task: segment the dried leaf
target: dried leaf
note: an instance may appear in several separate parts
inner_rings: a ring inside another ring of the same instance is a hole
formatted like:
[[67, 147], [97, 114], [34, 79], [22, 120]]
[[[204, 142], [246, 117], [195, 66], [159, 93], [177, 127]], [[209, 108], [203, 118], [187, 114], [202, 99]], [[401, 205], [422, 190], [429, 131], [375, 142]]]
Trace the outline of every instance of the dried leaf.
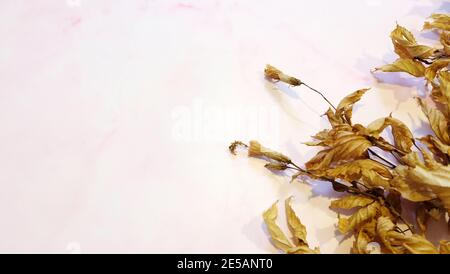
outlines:
[[263, 216], [265, 223], [267, 227], [273, 243], [277, 248], [286, 252], [292, 248], [293, 248], [293, 246], [289, 241], [286, 236], [280, 228], [276, 223], [276, 220], [278, 215], [277, 202], [275, 202], [269, 209], [264, 212]]
[[443, 31], [441, 34], [440, 41], [443, 47], [444, 53], [448, 56], [450, 56], [450, 32]]
[[269, 209], [264, 212], [263, 216], [265, 223], [267, 227], [273, 243], [277, 248], [289, 254], [319, 254], [320, 252], [319, 248], [310, 249], [306, 241], [306, 229], [301, 222], [293, 210], [290, 204], [292, 198], [288, 198], [285, 202], [286, 208], [286, 216], [288, 223], [289, 228], [293, 233], [295, 237], [298, 241], [298, 245], [292, 245], [287, 238], [280, 228], [276, 223], [278, 212], [276, 202]]
[[438, 29], [446, 31], [449, 31], [450, 29], [450, 18], [448, 15], [444, 14], [433, 14], [429, 17], [433, 20], [430, 22], [425, 22], [423, 28], [424, 30], [429, 29]]
[[438, 139], [433, 136], [429, 135], [426, 136], [418, 139], [422, 142], [422, 143], [426, 145], [427, 147], [442, 164], [447, 165], [450, 158], [449, 159], [450, 153], [450, 146], [444, 144]]
[[401, 198], [401, 193], [393, 189], [391, 189], [388, 194], [386, 198], [386, 202], [398, 213], [402, 213]]
[[422, 232], [422, 235], [425, 235], [427, 228], [427, 223], [429, 219], [429, 215], [426, 213], [426, 209], [424, 205], [422, 203], [416, 210], [416, 221], [418, 225]]
[[335, 117], [342, 117], [342, 115], [344, 115], [346, 120], [350, 125], [351, 123], [353, 105], [361, 99], [361, 97], [370, 89], [360, 89], [348, 95], [341, 100], [337, 108], [335, 115]]
[[440, 140], [444, 143], [448, 145], [450, 145], [450, 139], [448, 129], [448, 124], [446, 119], [444, 115], [438, 109], [432, 108], [422, 100], [423, 99], [418, 98], [418, 101], [422, 109], [422, 110], [427, 117], [429, 121], [431, 127], [433, 131]]
[[306, 239], [307, 233], [306, 228], [301, 222], [294, 211], [291, 206], [291, 203], [292, 197], [289, 197], [285, 202], [286, 216], [289, 228], [296, 239], [299, 243], [300, 244], [307, 245], [307, 241]]
[[441, 254], [450, 254], [450, 241], [442, 240], [440, 241], [439, 252]]
[[320, 252], [319, 248], [311, 249], [307, 246], [296, 246], [287, 251], [288, 254], [320, 254]]
[[402, 58], [407, 58], [411, 59], [416, 58], [420, 58], [425, 59], [433, 55], [436, 49], [426, 46], [422, 45], [418, 45], [412, 33], [405, 28], [399, 25], [397, 25], [395, 29], [391, 33], [391, 39], [394, 46], [394, 51]]
[[370, 198], [362, 196], [351, 195], [347, 195], [342, 198], [332, 201], [330, 205], [330, 208], [335, 209], [351, 209], [357, 207], [364, 207], [374, 202], [374, 200]]
[[425, 68], [423, 64], [417, 61], [410, 59], [405, 59], [399, 58], [401, 59], [397, 59], [394, 63], [385, 65], [381, 67], [374, 69], [376, 70], [380, 70], [384, 72], [405, 72], [412, 75], [416, 77], [423, 77], [425, 72]]
[[440, 71], [438, 75], [440, 86], [440, 91], [444, 98], [446, 98], [447, 104], [447, 108], [449, 108], [450, 106], [450, 72], [448, 71]]
[[439, 253], [435, 246], [425, 238], [422, 236], [415, 234], [414, 235], [407, 237], [403, 235], [398, 235], [399, 237], [397, 238], [402, 239], [403, 243], [401, 244], [407, 249], [408, 253], [415, 254], [437, 254]]
[[367, 248], [368, 244], [374, 240], [376, 235], [376, 220], [372, 220], [372, 221], [366, 224], [360, 228], [356, 235], [351, 252], [355, 254], [370, 254], [370, 252]]
[[378, 202], [374, 201], [368, 205], [358, 210], [357, 212], [347, 219], [348, 218], [339, 218], [338, 224], [338, 228], [341, 233], [344, 234], [360, 226], [374, 218], [378, 215], [380, 209], [380, 205]]
[[305, 164], [308, 170], [323, 170], [329, 168], [346, 161], [359, 159], [368, 158], [367, 149], [371, 147], [372, 143], [363, 136], [355, 135], [344, 135], [336, 140], [332, 148], [326, 149], [319, 152], [318, 154]]
[[[378, 179], [383, 180], [383, 178], [374, 178], [377, 177], [383, 177], [389, 179], [393, 177], [391, 173], [388, 168], [381, 164], [373, 160], [369, 159], [364, 159], [362, 160], [358, 160], [335, 167], [326, 171], [326, 175], [333, 178], [338, 178], [343, 179], [350, 182], [359, 180], [362, 177], [370, 183]], [[388, 181], [382, 183], [388, 185]]]
[[416, 234], [410, 235], [405, 235], [398, 232], [394, 230], [395, 226], [389, 218], [383, 217], [379, 217], [377, 223], [377, 231], [378, 235], [388, 250], [395, 254], [409, 253], [414, 254], [437, 254], [438, 252], [432, 243], [427, 240], [422, 236]]
[[448, 67], [448, 66], [450, 63], [450, 58], [442, 58], [444, 59], [439, 59], [435, 61], [429, 66], [425, 69], [425, 78], [429, 81], [433, 81], [433, 80], [436, 76], [437, 72], [442, 69]]
[[450, 210], [450, 166], [439, 165], [439, 168], [431, 169], [433, 170], [427, 168], [423, 165], [418, 165], [414, 168], [406, 168], [402, 167], [399, 169], [404, 175], [407, 181], [409, 186], [413, 187], [418, 188], [425, 191], [430, 191], [436, 195], [442, 202], [444, 207], [448, 210]]

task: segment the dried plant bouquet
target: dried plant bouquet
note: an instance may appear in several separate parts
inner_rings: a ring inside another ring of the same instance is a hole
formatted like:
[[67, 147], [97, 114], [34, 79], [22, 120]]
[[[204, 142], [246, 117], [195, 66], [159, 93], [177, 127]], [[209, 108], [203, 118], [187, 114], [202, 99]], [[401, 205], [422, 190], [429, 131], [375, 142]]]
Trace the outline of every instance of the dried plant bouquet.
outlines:
[[[424, 30], [437, 32], [440, 36], [440, 47], [434, 47], [418, 44], [412, 33], [398, 24], [390, 34], [395, 52], [400, 57], [395, 62], [375, 69], [373, 73], [390, 72], [404, 72], [416, 77], [424, 78], [430, 91], [426, 98], [417, 98], [418, 106], [425, 114], [434, 135], [414, 136], [408, 127], [401, 121], [391, 116], [378, 119], [365, 126], [352, 123], [352, 113], [353, 107], [369, 89], [358, 90], [343, 98], [336, 107], [320, 92], [297, 78], [288, 75], [268, 64], [265, 70], [265, 76], [272, 81], [280, 81], [292, 86], [304, 86], [319, 94], [331, 106], [326, 113], [331, 128], [319, 131], [307, 145], [322, 148], [315, 156], [302, 165], [296, 163], [287, 156], [265, 147], [256, 141], [251, 141], [247, 144], [239, 141], [233, 142], [228, 149], [235, 155], [239, 147], [248, 151], [248, 156], [261, 158], [267, 161], [265, 167], [271, 170], [287, 172], [293, 172], [292, 179], [304, 178], [331, 183], [335, 191], [345, 193], [343, 197], [331, 202], [330, 208], [334, 210], [354, 209], [352, 216], [342, 217], [338, 214], [337, 229], [341, 234], [353, 234], [355, 238], [351, 252], [361, 254], [370, 253], [369, 244], [375, 242], [379, 244], [383, 253], [403, 254], [408, 253], [420, 254], [427, 253], [450, 253], [450, 241], [441, 240], [439, 246], [435, 246], [425, 236], [428, 218], [439, 220], [444, 217], [450, 229], [450, 140], [450, 16], [445, 14], [433, 14], [424, 25]], [[276, 223], [278, 210], [276, 203], [263, 213], [263, 218], [274, 245], [285, 253], [306, 254], [320, 253], [319, 248], [312, 249], [308, 244], [306, 238], [306, 229], [291, 206], [291, 197], [285, 201], [286, 219], [293, 236], [292, 242]], [[416, 226], [411, 224], [404, 218], [405, 214], [402, 210], [402, 200], [407, 200], [414, 204]], [[391, 142], [381, 136], [384, 131], [390, 132], [393, 138]], [[386, 154], [391, 154], [396, 161], [386, 159]]]

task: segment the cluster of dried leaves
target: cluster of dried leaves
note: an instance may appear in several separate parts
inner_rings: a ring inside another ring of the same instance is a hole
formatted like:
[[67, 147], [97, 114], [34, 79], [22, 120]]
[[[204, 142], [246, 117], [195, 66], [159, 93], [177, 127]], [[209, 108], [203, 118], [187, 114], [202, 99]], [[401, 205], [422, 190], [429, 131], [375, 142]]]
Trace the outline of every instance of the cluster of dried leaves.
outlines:
[[[355, 239], [351, 253], [369, 254], [368, 243], [378, 242], [385, 253], [450, 253], [450, 242], [442, 240], [438, 248], [425, 238], [428, 219], [448, 218], [450, 213], [450, 74], [449, 70], [450, 58], [450, 16], [442, 14], [433, 14], [423, 28], [439, 32], [441, 46], [436, 48], [418, 44], [411, 32], [398, 25], [391, 34], [395, 50], [399, 57], [394, 63], [375, 69], [386, 72], [405, 72], [417, 77], [424, 77], [431, 88], [430, 98], [432, 102], [428, 103], [423, 99], [418, 99], [419, 106], [427, 117], [434, 134], [415, 138], [409, 128], [399, 120], [391, 116], [378, 119], [367, 125], [356, 124], [352, 123], [352, 113], [353, 107], [369, 89], [362, 89], [345, 96], [336, 108], [319, 92], [298, 79], [283, 73], [275, 67], [267, 65], [265, 72], [267, 78], [296, 86], [304, 85], [323, 96], [331, 106], [326, 113], [331, 128], [319, 131], [307, 145], [321, 147], [320, 151], [302, 167], [296, 164], [288, 157], [278, 152], [266, 148], [256, 141], [252, 141], [248, 144], [237, 141], [230, 145], [230, 150], [234, 155], [238, 146], [246, 148], [250, 157], [257, 157], [267, 160], [266, 168], [278, 171], [295, 171], [292, 180], [296, 180], [300, 176], [331, 183], [335, 191], [346, 193], [342, 198], [332, 201], [330, 207], [335, 210], [350, 209], [354, 210], [352, 215], [345, 217], [338, 216], [337, 228], [341, 234], [354, 233]], [[320, 253], [318, 248], [310, 249], [306, 240], [306, 229], [291, 207], [291, 197], [285, 203], [288, 226], [294, 237], [295, 242], [291, 243], [276, 223], [277, 213], [276, 203], [264, 213], [263, 217], [275, 246], [284, 252], [301, 254]], [[416, 205], [416, 226], [411, 225], [402, 215], [402, 200], [408, 200]], [[382, 137], [386, 130], [392, 135], [392, 142]], [[397, 161], [394, 163], [386, 159], [388, 153]], [[376, 154], [375, 150], [383, 151], [383, 155]]]

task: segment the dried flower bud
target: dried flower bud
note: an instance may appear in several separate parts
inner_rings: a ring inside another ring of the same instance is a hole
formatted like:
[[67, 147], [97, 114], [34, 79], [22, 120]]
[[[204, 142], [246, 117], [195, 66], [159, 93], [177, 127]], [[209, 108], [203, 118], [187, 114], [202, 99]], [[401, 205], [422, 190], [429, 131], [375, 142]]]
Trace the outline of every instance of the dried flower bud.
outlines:
[[250, 141], [250, 143], [248, 151], [248, 156], [251, 157], [258, 157], [263, 156], [261, 149], [262, 147], [260, 143], [256, 141]]
[[264, 166], [268, 169], [274, 171], [282, 171], [288, 168], [287, 164], [286, 163], [274, 162], [270, 162], [272, 163], [268, 163]]
[[259, 157], [263, 156], [276, 161], [286, 163], [291, 163], [291, 159], [286, 156], [278, 152], [269, 149], [262, 146], [259, 142], [255, 141], [250, 141], [250, 143], [248, 151], [248, 156], [251, 157]]
[[269, 78], [274, 80], [278, 80], [294, 86], [298, 86], [302, 84], [302, 81], [296, 78], [285, 74], [278, 69], [268, 64], [265, 69], [265, 76]]

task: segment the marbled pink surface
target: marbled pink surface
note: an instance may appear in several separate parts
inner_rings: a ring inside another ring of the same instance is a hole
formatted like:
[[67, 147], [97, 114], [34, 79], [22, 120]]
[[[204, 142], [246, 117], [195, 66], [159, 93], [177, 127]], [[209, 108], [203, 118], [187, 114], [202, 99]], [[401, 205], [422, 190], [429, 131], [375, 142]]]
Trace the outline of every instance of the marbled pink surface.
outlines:
[[[151, 252], [215, 252], [260, 253], [275, 252], [263, 229], [261, 213], [276, 200], [295, 195], [295, 208], [308, 229], [308, 241], [326, 253], [347, 252], [352, 241], [335, 234], [336, 214], [328, 209], [329, 200], [334, 196], [326, 184], [289, 184], [289, 179], [266, 171], [259, 160], [231, 156], [226, 150], [230, 141], [256, 138], [265, 144], [283, 151], [301, 163], [315, 152], [301, 143], [327, 123], [318, 116], [327, 108], [320, 99], [303, 88], [292, 90], [267, 82], [262, 75], [263, 66], [268, 62], [296, 75], [311, 85], [325, 91], [334, 103], [350, 91], [369, 86], [374, 87], [355, 110], [355, 120], [364, 123], [392, 112], [420, 133], [428, 131], [411, 96], [420, 92], [421, 83], [404, 76], [386, 77], [387, 83], [379, 82], [368, 72], [373, 67], [395, 60], [388, 36], [396, 21], [418, 33], [425, 17], [436, 11], [449, 10], [449, 5], [436, 0], [258, 1], [43, 0], [39, 1], [0, 1], [0, 252]], [[429, 41], [433, 36], [419, 35], [420, 40]]]

